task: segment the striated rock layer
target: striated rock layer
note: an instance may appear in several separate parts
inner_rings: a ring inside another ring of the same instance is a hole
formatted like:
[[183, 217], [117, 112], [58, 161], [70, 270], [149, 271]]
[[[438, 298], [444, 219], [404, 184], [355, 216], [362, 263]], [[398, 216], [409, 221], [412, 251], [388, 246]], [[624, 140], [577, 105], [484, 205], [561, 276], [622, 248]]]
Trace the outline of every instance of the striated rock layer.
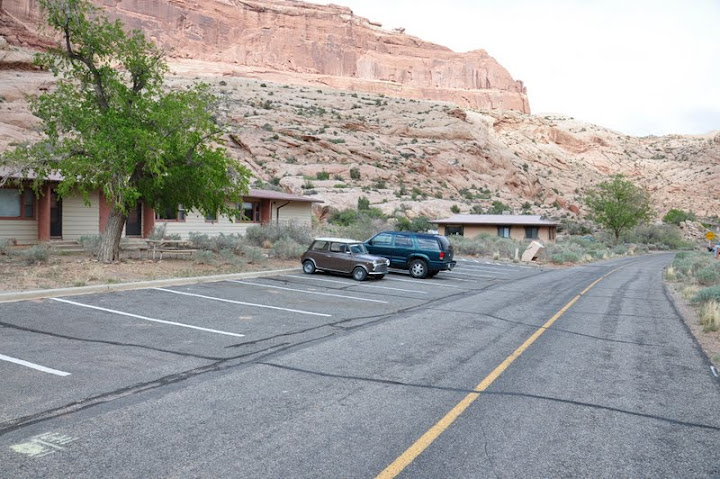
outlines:
[[[295, 78], [304, 84], [318, 75], [327, 86], [386, 94], [392, 96], [449, 101], [468, 108], [510, 110], [530, 113], [525, 87], [483, 50], [459, 53], [405, 34], [398, 30], [386, 31], [380, 25], [353, 14], [350, 9], [334, 5], [324, 6], [284, 0], [246, 1], [234, 0], [106, 0], [95, 3], [104, 6], [110, 18], [120, 18], [128, 27], [142, 29], [150, 38], [169, 51], [172, 57], [234, 64], [269, 73], [287, 73], [288, 82]], [[1, 0], [0, 9], [30, 30], [36, 31], [40, 19], [36, 0]]]

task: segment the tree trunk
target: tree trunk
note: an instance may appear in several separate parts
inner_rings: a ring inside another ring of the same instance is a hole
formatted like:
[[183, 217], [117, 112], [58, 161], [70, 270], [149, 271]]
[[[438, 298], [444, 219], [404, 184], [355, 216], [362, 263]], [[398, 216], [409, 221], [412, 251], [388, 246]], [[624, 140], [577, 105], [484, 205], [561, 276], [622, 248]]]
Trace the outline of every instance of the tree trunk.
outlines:
[[97, 256], [98, 262], [109, 263], [119, 260], [120, 246], [120, 242], [125, 224], [127, 219], [126, 215], [113, 209], [109, 217], [103, 234], [102, 235]]

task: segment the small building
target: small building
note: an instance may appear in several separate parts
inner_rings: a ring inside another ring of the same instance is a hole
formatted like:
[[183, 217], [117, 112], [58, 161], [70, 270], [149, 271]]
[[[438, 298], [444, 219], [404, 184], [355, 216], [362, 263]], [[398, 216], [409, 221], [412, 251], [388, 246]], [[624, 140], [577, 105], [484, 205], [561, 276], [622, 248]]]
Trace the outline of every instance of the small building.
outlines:
[[[55, 240], [77, 240], [83, 236], [97, 235], [103, 232], [110, 215], [110, 206], [100, 191], [89, 196], [87, 205], [80, 195], [68, 195], [60, 199], [53, 189], [61, 179], [54, 177], [41, 188], [41, 194], [37, 196], [28, 183], [23, 190], [13, 186], [0, 186], [0, 238], [22, 245]], [[170, 211], [156, 211], [140, 201], [135, 209], [129, 213], [123, 237], [134, 238], [147, 238], [156, 226], [166, 224], [166, 234], [176, 234], [187, 240], [191, 231], [211, 235], [237, 233], [243, 234], [248, 227], [256, 224], [279, 223], [292, 223], [310, 226], [312, 221], [312, 204], [321, 200], [299, 195], [267, 190], [251, 189], [240, 204], [234, 206], [239, 210], [235, 218], [214, 215], [206, 216], [196, 211], [187, 211], [180, 205]]]
[[558, 223], [544, 219], [540, 216], [532, 215], [490, 215], [468, 214], [458, 214], [446, 219], [434, 220], [430, 223], [437, 224], [439, 233], [446, 236], [458, 235], [469, 237], [473, 237], [483, 234], [495, 235], [500, 237], [518, 240], [529, 240], [552, 241], [556, 239]]

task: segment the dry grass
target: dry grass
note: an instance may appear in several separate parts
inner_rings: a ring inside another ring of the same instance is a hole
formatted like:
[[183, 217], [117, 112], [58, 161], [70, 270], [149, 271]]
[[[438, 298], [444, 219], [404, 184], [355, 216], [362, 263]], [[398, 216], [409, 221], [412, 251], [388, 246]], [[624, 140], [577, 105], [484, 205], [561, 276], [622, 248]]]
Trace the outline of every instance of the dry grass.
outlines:
[[680, 286], [679, 291], [684, 300], [689, 301], [695, 296], [700, 289], [700, 287], [696, 285], [691, 284], [689, 285]]
[[665, 279], [669, 281], [676, 281], [677, 279], [677, 275], [675, 270], [673, 266], [668, 266], [665, 273]]
[[720, 304], [714, 300], [709, 300], [703, 304], [699, 312], [700, 322], [703, 327], [704, 332], [717, 331], [720, 327]]
[[270, 259], [258, 264], [253, 264], [243, 261], [227, 261], [219, 256], [214, 264], [198, 264], [191, 258], [165, 259], [161, 261], [130, 259], [110, 264], [102, 264], [83, 254], [72, 255], [51, 255], [47, 264], [28, 265], [19, 257], [0, 256], [0, 291], [15, 291], [97, 285], [182, 277], [205, 276], [253, 271], [299, 267], [298, 260], [284, 260]]

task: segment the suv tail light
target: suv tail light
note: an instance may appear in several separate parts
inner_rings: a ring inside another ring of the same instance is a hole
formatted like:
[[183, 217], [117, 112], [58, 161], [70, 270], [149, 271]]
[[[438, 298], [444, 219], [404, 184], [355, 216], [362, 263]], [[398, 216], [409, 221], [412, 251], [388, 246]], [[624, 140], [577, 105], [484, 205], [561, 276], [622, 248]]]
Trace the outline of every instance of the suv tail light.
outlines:
[[445, 254], [446, 253], [441, 251], [439, 254], [439, 259], [442, 260], [444, 259]]

